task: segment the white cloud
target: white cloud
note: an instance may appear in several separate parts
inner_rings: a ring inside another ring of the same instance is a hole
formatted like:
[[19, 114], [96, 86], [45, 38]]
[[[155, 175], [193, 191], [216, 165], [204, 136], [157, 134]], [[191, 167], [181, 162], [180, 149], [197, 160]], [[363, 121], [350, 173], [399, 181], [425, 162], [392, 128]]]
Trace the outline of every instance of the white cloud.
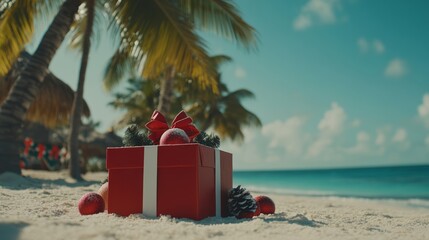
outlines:
[[302, 153], [306, 139], [306, 135], [303, 133], [302, 128], [305, 122], [304, 118], [296, 116], [290, 118], [285, 121], [277, 121], [264, 125], [262, 129], [262, 135], [269, 139], [269, 147], [271, 148], [282, 147], [289, 153], [293, 155], [298, 155]]
[[408, 149], [411, 145], [410, 141], [408, 139], [408, 133], [405, 129], [401, 128], [398, 128], [393, 136], [392, 141], [395, 145], [395, 147], [397, 150], [404, 151]]
[[375, 51], [375, 52], [380, 54], [384, 53], [385, 49], [383, 42], [377, 39], [373, 41], [373, 47]]
[[369, 148], [370, 136], [367, 132], [363, 131], [362, 131], [358, 133], [356, 137], [356, 145], [350, 149], [348, 149], [348, 152], [353, 153], [360, 153], [360, 154], [369, 152]]
[[310, 27], [317, 21], [323, 24], [329, 24], [336, 23], [337, 19], [335, 11], [339, 8], [340, 4], [340, 0], [309, 0], [304, 6], [301, 10], [300, 13], [294, 21], [293, 25], [296, 30], [302, 30], [306, 29]]
[[362, 38], [362, 37], [358, 39], [357, 44], [360, 50], [360, 51], [365, 53], [369, 51], [369, 45], [368, 41], [364, 38]]
[[245, 69], [244, 69], [241, 67], [237, 67], [235, 70], [234, 75], [235, 73], [235, 77], [239, 78], [237, 79], [242, 79], [246, 77], [247, 74], [246, 73]]
[[329, 110], [325, 112], [324, 116], [319, 123], [318, 127], [320, 131], [324, 134], [329, 134], [329, 135], [338, 133], [342, 130], [346, 116], [345, 112], [344, 111], [341, 106], [340, 106], [335, 102], [333, 102], [330, 109]]
[[402, 59], [396, 58], [391, 60], [385, 70], [385, 75], [388, 77], [400, 77], [405, 75], [407, 71], [406, 63]]
[[299, 15], [301, 16], [298, 16], [296, 20], [295, 20], [293, 25], [295, 29], [296, 29], [300, 30], [305, 29], [311, 26], [312, 24], [312, 19], [311, 21], [310, 17], [303, 15]]
[[369, 142], [370, 138], [370, 136], [367, 132], [363, 131], [362, 131], [358, 133], [356, 138], [358, 143]]
[[381, 131], [377, 131], [377, 134], [375, 142], [376, 145], [383, 146], [386, 142], [386, 138], [385, 133], [384, 133]]
[[419, 116], [425, 125], [425, 126], [429, 128], [429, 93], [427, 93], [423, 96], [423, 100], [422, 104], [418, 107], [418, 112]]
[[333, 140], [332, 137], [326, 136], [320, 136], [308, 149], [307, 153], [309, 157], [315, 157], [322, 153], [329, 145], [331, 145]]
[[361, 52], [366, 53], [370, 52], [374, 52], [378, 54], [380, 54], [384, 53], [385, 49], [385, 47], [382, 41], [378, 39], [373, 40], [372, 43], [372, 45], [370, 41], [363, 37], [361, 37], [357, 40], [357, 44]]
[[407, 139], [407, 131], [405, 129], [401, 128], [397, 130], [392, 139], [393, 142], [400, 143], [404, 143]]
[[358, 119], [356, 119], [352, 121], [351, 126], [355, 128], [359, 127], [361, 125], [361, 121]]
[[310, 134], [304, 131], [305, 121], [304, 117], [294, 116], [284, 121], [278, 120], [263, 126], [262, 130], [262, 134], [271, 149], [278, 148], [284, 149], [286, 154], [297, 157], [320, 157], [320, 154], [329, 150], [335, 139], [342, 131], [345, 124], [346, 116], [344, 109], [335, 102], [333, 102], [328, 110], [324, 114], [318, 125], [318, 134]]
[[312, 143], [308, 149], [307, 154], [311, 157], [317, 156], [324, 151], [327, 147], [331, 145], [335, 137], [342, 131], [343, 127], [346, 117], [344, 110], [335, 102], [333, 102], [330, 109], [325, 112], [324, 116], [319, 123], [318, 127], [319, 131], [319, 135], [315, 142]]

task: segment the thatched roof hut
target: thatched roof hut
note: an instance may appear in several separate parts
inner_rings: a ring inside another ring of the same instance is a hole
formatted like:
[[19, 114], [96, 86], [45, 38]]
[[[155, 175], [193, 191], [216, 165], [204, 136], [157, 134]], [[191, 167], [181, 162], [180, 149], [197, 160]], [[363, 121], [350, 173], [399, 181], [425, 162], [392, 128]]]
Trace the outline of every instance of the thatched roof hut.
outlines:
[[[33, 122], [38, 122], [48, 127], [53, 127], [68, 124], [70, 119], [71, 111], [75, 93], [72, 88], [49, 71], [43, 82], [39, 93], [31, 105], [27, 113], [26, 120]], [[23, 51], [8, 74], [4, 77], [0, 77], [0, 105], [4, 101], [17, 78], [19, 73], [26, 65], [31, 57], [29, 53]], [[83, 116], [90, 117], [90, 111], [86, 102], [84, 102], [83, 111]]]

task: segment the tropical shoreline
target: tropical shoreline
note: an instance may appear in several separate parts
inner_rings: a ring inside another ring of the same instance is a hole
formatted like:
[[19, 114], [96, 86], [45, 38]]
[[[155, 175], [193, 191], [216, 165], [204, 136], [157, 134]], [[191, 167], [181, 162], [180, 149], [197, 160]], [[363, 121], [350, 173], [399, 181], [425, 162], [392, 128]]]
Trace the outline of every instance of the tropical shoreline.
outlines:
[[[429, 209], [407, 207], [390, 201], [349, 198], [289, 196], [265, 193], [276, 202], [276, 213], [272, 215], [261, 215], [252, 219], [239, 220], [234, 218], [209, 218], [198, 222], [187, 219], [176, 219], [165, 216], [153, 219], [137, 214], [125, 218], [105, 213], [81, 217], [77, 209], [78, 200], [85, 193], [98, 190], [100, 183], [107, 175], [106, 173], [89, 173], [85, 175], [86, 182], [77, 182], [67, 177], [67, 172], [54, 172], [23, 170], [24, 177], [9, 173], [0, 174], [0, 234], [3, 239], [135, 239], [143, 238], [154, 239], [238, 239], [244, 237], [248, 239], [411, 239], [429, 239]], [[254, 196], [259, 192], [252, 192]]]

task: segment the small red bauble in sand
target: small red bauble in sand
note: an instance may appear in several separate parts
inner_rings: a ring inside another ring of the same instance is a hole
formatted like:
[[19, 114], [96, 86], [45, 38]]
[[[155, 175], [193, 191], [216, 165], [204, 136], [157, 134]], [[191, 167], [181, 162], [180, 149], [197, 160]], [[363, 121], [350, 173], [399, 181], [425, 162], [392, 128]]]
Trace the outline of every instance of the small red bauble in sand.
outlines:
[[104, 201], [102, 197], [98, 194], [93, 192], [89, 193], [87, 193], [81, 197], [81, 198], [78, 205], [79, 211], [81, 215], [87, 215], [96, 214], [104, 211], [105, 207]]
[[260, 209], [260, 212], [264, 214], [273, 214], [275, 211], [275, 206], [274, 202], [268, 197], [266, 196], [256, 196], [255, 199]]
[[184, 130], [177, 128], [171, 128], [173, 129], [169, 129], [163, 133], [160, 139], [160, 145], [173, 144], [178, 144], [189, 143], [190, 141], [189, 137], [187, 135]]
[[108, 208], [108, 182], [105, 183], [99, 188], [98, 193], [103, 199], [104, 201], [106, 211]]

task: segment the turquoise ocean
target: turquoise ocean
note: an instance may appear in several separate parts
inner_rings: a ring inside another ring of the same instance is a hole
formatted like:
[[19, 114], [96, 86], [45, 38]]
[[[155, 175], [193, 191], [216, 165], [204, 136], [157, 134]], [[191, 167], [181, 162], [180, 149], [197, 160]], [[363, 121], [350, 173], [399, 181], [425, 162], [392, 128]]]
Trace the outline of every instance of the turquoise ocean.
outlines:
[[234, 186], [240, 185], [251, 191], [257, 192], [304, 196], [328, 196], [352, 198], [384, 199], [405, 201], [412, 205], [429, 208], [429, 165], [419, 165], [417, 166], [405, 166], [381, 167], [329, 169], [317, 170], [283, 170], [261, 171], [234, 171], [233, 176]]

